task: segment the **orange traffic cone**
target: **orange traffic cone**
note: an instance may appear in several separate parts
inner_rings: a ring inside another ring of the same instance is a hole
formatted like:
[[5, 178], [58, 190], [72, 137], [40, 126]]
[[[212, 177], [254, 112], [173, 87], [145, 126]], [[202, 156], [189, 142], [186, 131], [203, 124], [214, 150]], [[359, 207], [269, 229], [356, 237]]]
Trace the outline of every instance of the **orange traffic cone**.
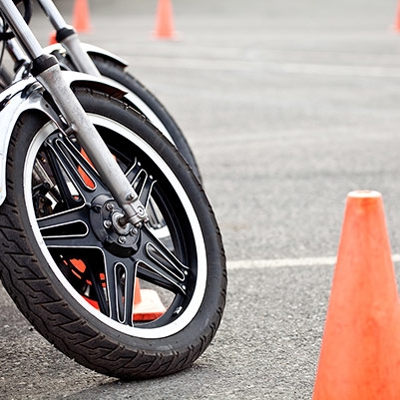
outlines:
[[[160, 317], [164, 314], [166, 310], [158, 295], [156, 291], [148, 289], [141, 289], [140, 286], [139, 279], [137, 279], [135, 284], [134, 297], [134, 311], [133, 318], [134, 322], [141, 321], [152, 321]], [[95, 308], [99, 309], [98, 302], [84, 296], [84, 299]], [[75, 259], [74, 266], [76, 267], [80, 266]]]
[[313, 400], [398, 400], [400, 395], [400, 312], [398, 295], [389, 241], [387, 233], [382, 198], [380, 193], [371, 191], [355, 191], [348, 195], [344, 220], [324, 333], [314, 391]]
[[[133, 319], [135, 322], [140, 321], [152, 321], [162, 316], [166, 310], [158, 294], [155, 290], [147, 289], [141, 289], [139, 279], [136, 279], [134, 291], [134, 308]], [[76, 277], [80, 278], [82, 273], [85, 271], [86, 267], [82, 260], [72, 259], [74, 260], [70, 260], [74, 268], [72, 272]], [[85, 300], [95, 308], [99, 310], [99, 306], [98, 302], [85, 296], [83, 296]]]
[[91, 27], [90, 23], [89, 6], [87, 0], [75, 0], [73, 14], [73, 26], [77, 32], [86, 32], [90, 31]]
[[57, 43], [56, 34], [57, 34], [56, 31], [55, 31], [50, 34], [49, 39], [48, 45], [52, 45]]
[[397, 7], [396, 13], [396, 17], [394, 26], [394, 30], [397, 32], [400, 32], [400, 0], [399, 1]]
[[156, 25], [154, 35], [156, 38], [163, 39], [174, 39], [175, 37], [174, 27], [173, 20], [173, 16], [172, 5], [170, 0], [159, 0], [157, 10], [156, 21]]
[[158, 318], [163, 315], [166, 310], [158, 294], [155, 290], [147, 289], [141, 289], [140, 286], [139, 279], [136, 279], [134, 295], [134, 321], [151, 321]]
[[142, 302], [142, 298], [141, 294], [140, 283], [139, 279], [136, 279], [135, 283], [134, 292], [134, 305], [135, 307]]

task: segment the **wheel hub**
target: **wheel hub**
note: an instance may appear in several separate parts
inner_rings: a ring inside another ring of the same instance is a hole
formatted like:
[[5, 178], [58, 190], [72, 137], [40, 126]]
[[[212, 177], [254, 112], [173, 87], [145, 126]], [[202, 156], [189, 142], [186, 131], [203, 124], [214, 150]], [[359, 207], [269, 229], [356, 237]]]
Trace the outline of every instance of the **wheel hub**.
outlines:
[[135, 253], [139, 249], [140, 230], [129, 223], [123, 226], [119, 222], [124, 215], [123, 211], [112, 197], [105, 195], [100, 195], [92, 201], [90, 216], [91, 225], [98, 239], [101, 241], [105, 248], [113, 254], [122, 257], [128, 257]]

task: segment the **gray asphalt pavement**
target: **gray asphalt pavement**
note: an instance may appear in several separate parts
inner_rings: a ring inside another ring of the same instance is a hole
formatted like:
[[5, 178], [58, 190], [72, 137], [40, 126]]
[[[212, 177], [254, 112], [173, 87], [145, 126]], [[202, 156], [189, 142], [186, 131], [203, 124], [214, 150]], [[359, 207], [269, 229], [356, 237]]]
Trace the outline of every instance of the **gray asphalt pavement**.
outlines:
[[[130, 65], [129, 70], [161, 99], [183, 129], [200, 166], [206, 190], [215, 210], [223, 235], [228, 258], [229, 276], [228, 300], [223, 323], [212, 345], [190, 369], [174, 376], [141, 382], [123, 382], [88, 371], [62, 355], [37, 334], [21, 316], [4, 290], [0, 288], [0, 397], [7, 399], [241, 399], [309, 399], [312, 393], [333, 270], [333, 263], [319, 260], [336, 256], [347, 192], [357, 189], [379, 190], [383, 195], [393, 253], [400, 254], [400, 159], [399, 155], [400, 99], [400, 35], [393, 30], [397, 5], [396, 0], [339, 0], [335, 1], [235, 0], [173, 0], [177, 41], [160, 41], [152, 37], [155, 19], [156, 1], [122, 0], [92, 0], [91, 5], [92, 32], [84, 35], [84, 40], [108, 49], [126, 59]], [[44, 44], [49, 37], [49, 28], [38, 13], [31, 24]], [[73, 1], [56, 2], [67, 17], [71, 15]]]

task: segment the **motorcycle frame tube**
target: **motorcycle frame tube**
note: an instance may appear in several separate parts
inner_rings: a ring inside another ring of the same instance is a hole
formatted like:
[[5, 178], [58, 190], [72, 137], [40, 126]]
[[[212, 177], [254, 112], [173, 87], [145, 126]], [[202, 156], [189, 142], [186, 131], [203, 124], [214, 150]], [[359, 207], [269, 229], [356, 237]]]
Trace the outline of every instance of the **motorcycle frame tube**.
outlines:
[[50, 94], [73, 132], [76, 134], [78, 140], [84, 148], [103, 181], [107, 185], [115, 199], [125, 213], [125, 217], [121, 219], [121, 224], [131, 223], [137, 226], [148, 219], [147, 213], [137, 194], [130, 184], [127, 178], [114, 159], [111, 153], [94, 126], [88, 118], [84, 110], [64, 78], [59, 65], [54, 56], [46, 55], [39, 43], [14, 4], [12, 0], [0, 0], [0, 5], [14, 33], [27, 52], [28, 56], [33, 60], [37, 74], [36, 78]]

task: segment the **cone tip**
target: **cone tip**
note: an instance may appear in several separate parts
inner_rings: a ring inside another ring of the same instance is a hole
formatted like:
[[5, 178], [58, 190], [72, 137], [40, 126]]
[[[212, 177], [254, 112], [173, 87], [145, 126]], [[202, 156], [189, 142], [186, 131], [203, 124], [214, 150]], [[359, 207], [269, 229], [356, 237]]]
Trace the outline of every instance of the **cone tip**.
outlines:
[[350, 198], [378, 198], [382, 197], [380, 192], [372, 190], [357, 190], [349, 193], [348, 196]]

